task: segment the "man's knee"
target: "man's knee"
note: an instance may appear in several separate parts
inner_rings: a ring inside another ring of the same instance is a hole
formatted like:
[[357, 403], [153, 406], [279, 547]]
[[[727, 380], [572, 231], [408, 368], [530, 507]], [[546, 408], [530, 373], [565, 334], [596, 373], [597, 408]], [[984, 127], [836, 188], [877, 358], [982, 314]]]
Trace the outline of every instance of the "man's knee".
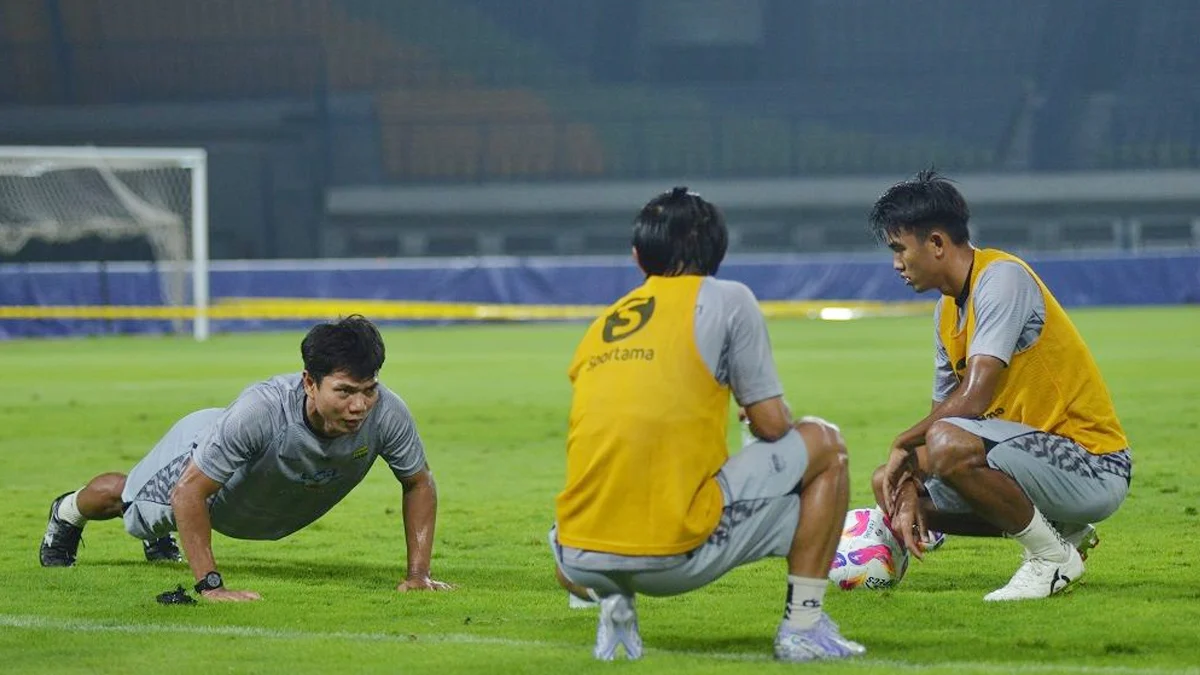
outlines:
[[963, 472], [973, 470], [987, 465], [985, 449], [981, 438], [948, 421], [940, 420], [933, 423], [926, 434], [926, 444], [930, 471], [933, 475], [952, 480]]
[[77, 506], [82, 514], [89, 519], [102, 519], [113, 518], [121, 515], [123, 509], [122, 494], [126, 484], [126, 475], [118, 473], [107, 473], [96, 476], [77, 494]]
[[817, 417], [808, 416], [798, 419], [793, 425], [804, 441], [809, 455], [809, 466], [823, 470], [832, 468], [845, 471], [848, 463], [848, 450], [844, 439], [837, 425]]
[[102, 495], [119, 499], [126, 482], [126, 474], [111, 472], [98, 475], [89, 482], [87, 488], [96, 492], [97, 496]]

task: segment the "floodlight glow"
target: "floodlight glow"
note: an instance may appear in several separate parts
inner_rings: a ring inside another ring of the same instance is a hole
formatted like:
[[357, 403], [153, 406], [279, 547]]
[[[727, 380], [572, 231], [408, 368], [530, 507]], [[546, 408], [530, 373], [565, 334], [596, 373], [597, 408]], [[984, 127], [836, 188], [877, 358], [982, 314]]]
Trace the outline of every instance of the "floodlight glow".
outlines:
[[838, 307], [825, 307], [820, 310], [819, 319], [830, 321], [847, 321], [856, 318], [856, 313], [852, 308]]

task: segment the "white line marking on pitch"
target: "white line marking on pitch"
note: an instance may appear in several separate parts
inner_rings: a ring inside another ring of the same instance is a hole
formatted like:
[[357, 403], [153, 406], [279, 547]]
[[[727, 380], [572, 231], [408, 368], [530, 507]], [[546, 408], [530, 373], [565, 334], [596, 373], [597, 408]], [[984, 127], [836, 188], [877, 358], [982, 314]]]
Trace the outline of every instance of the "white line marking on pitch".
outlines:
[[[285, 640], [304, 640], [327, 639], [363, 642], [387, 642], [400, 644], [445, 643], [522, 647], [550, 648], [589, 654], [591, 649], [585, 645], [458, 634], [408, 634], [352, 632], [315, 632], [242, 626], [201, 626], [170, 624], [133, 624], [65, 619], [38, 616], [0, 615], [0, 627], [20, 629], [136, 634], [175, 634], [265, 638]], [[970, 669], [1006, 673], [1072, 673], [1082, 675], [1177, 675], [1181, 673], [1200, 674], [1199, 668], [1176, 669], [1115, 666], [1094, 666], [1060, 663], [1017, 663], [954, 661], [936, 663], [918, 663], [894, 660], [854, 659], [844, 665], [875, 669], [895, 669], [917, 671], [941, 670], [960, 671]], [[767, 653], [728, 653], [646, 648], [647, 653], [741, 662], [763, 662], [772, 660]]]

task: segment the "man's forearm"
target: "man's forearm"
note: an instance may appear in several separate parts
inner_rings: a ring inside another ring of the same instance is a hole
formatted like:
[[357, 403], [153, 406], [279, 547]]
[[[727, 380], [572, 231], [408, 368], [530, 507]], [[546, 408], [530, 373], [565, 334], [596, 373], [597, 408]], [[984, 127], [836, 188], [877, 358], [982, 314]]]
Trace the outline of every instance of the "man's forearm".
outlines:
[[407, 577], [425, 576], [429, 575], [435, 528], [437, 504], [436, 487], [431, 474], [428, 479], [410, 488], [405, 489], [403, 497], [403, 514], [407, 555]]
[[963, 387], [960, 387], [939, 404], [923, 419], [897, 436], [894, 442], [894, 446], [911, 451], [917, 447], [925, 444], [925, 437], [932, 424], [939, 420], [951, 417], [975, 417], [983, 413], [986, 409], [987, 403], [981, 405], [963, 392]]
[[180, 537], [180, 542], [194, 576], [198, 582], [203, 576], [217, 568], [211, 546], [211, 521], [206, 500], [202, 495], [194, 495], [184, 491], [177, 490], [172, 496], [171, 501]]

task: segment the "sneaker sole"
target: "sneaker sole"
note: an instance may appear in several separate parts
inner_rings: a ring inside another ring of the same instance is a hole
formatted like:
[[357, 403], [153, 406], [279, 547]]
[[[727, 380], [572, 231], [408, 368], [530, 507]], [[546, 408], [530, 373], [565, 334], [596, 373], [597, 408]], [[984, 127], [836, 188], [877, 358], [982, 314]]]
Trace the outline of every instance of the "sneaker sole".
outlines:
[[1066, 595], [1074, 591], [1075, 587], [1083, 583], [1083, 576], [1086, 571], [1086, 567], [1081, 567], [1080, 571], [1065, 585], [1046, 596], [1021, 597], [991, 598], [985, 595], [983, 599], [985, 603], [997, 603], [1024, 602], [1032, 600], [1043, 600], [1054, 597]]

